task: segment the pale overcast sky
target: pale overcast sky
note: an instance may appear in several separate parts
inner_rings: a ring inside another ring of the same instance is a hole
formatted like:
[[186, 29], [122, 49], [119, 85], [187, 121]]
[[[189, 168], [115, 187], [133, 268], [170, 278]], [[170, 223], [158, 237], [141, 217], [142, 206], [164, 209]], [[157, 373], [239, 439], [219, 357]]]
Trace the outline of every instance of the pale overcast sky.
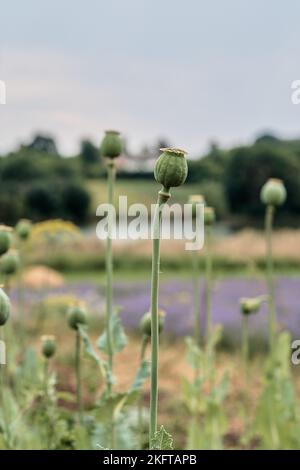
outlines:
[[61, 151], [68, 154], [76, 152], [81, 137], [89, 137], [98, 143], [105, 128], [117, 128], [123, 132], [133, 150], [162, 136], [168, 138], [173, 145], [185, 148], [195, 155], [205, 150], [209, 141], [213, 139], [226, 146], [249, 141], [262, 131], [271, 130], [287, 137], [300, 136], [300, 107], [291, 103], [291, 82], [300, 78], [300, 0], [114, 0], [42, 0], [11, 1], [2, 3], [0, 10], [0, 80], [5, 81], [7, 89], [7, 105], [0, 105], [0, 153], [13, 148], [39, 130], [56, 136]]

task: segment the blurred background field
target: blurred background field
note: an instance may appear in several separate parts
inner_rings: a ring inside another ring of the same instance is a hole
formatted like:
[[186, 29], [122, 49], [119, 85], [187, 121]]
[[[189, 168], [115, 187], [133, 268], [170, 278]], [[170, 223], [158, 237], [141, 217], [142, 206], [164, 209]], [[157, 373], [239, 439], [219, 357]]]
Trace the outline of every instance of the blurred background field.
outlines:
[[[76, 425], [75, 410], [74, 336], [67, 325], [67, 311], [73, 303], [84, 302], [88, 312], [88, 330], [93, 347], [104, 330], [106, 283], [105, 259], [106, 245], [96, 237], [97, 207], [107, 201], [107, 167], [99, 145], [106, 128], [118, 128], [124, 141], [124, 150], [117, 162], [116, 205], [120, 196], [127, 196], [128, 204], [143, 203], [148, 208], [156, 202], [159, 185], [154, 181], [153, 168], [161, 147], [182, 147], [188, 151], [189, 173], [185, 184], [173, 190], [170, 203], [185, 204], [191, 194], [201, 194], [217, 214], [212, 236], [213, 269], [212, 296], [212, 320], [224, 328], [216, 356], [216, 378], [221, 380], [227, 370], [230, 378], [229, 391], [213, 390], [206, 382], [191, 393], [195, 372], [185, 357], [191, 353], [186, 337], [193, 335], [193, 257], [199, 257], [199, 294], [202, 336], [204, 331], [204, 314], [206, 247], [192, 255], [185, 250], [184, 241], [162, 239], [160, 307], [166, 311], [165, 330], [162, 335], [159, 371], [159, 419], [175, 437], [177, 447], [186, 448], [190, 435], [190, 418], [198, 417], [201, 430], [217, 416], [219, 437], [223, 435], [225, 448], [300, 448], [299, 404], [291, 391], [294, 385], [296, 399], [300, 391], [300, 367], [290, 365], [291, 339], [300, 338], [300, 145], [299, 108], [292, 103], [292, 82], [298, 78], [299, 4], [294, 0], [289, 6], [281, 2], [207, 2], [191, 1], [187, 4], [176, 0], [144, 2], [137, 0], [83, 3], [57, 0], [40, 3], [31, 0], [15, 7], [15, 2], [8, 2], [1, 9], [0, 79], [6, 86], [6, 104], [0, 107], [1, 128], [0, 151], [0, 222], [13, 228], [22, 217], [33, 221], [32, 233], [24, 245], [15, 244], [22, 254], [22, 272], [2, 279], [12, 302], [12, 321], [7, 325], [9, 381], [11, 396], [19, 396], [12, 406], [21, 443], [32, 428], [41, 399], [39, 376], [42, 363], [40, 337], [45, 334], [56, 335], [57, 351], [50, 368], [57, 372], [58, 414], [74, 431]], [[150, 307], [151, 240], [113, 242], [114, 262], [114, 305], [120, 308], [120, 317], [129, 337], [129, 345], [115, 357], [116, 391], [123, 392], [132, 382], [141, 354], [140, 320]], [[267, 368], [267, 305], [263, 304], [261, 311], [250, 319], [250, 386], [245, 376], [241, 353], [242, 320], [239, 303], [241, 297], [256, 297], [266, 293], [266, 247], [264, 229], [265, 208], [260, 199], [261, 188], [270, 177], [282, 179], [287, 191], [287, 201], [276, 211], [273, 238], [273, 252], [279, 333], [289, 332], [280, 345], [274, 376]], [[105, 385], [87, 354], [82, 354], [83, 400], [88, 422]], [[33, 396], [33, 418], [27, 426], [20, 425], [18, 404], [27, 411], [27, 392]], [[274, 415], [282, 435], [273, 437], [273, 422], [263, 413], [274, 402], [278, 409]], [[248, 440], [248, 416], [259, 416], [262, 423]], [[142, 402], [146, 416], [149, 403], [149, 383], [147, 379], [142, 390]], [[54, 444], [59, 448], [77, 446], [67, 439]], [[21, 296], [24, 304], [24, 317], [20, 316]], [[18, 395], [18, 379], [25, 391]], [[206, 448], [223, 444], [219, 442], [206, 444]], [[292, 426], [285, 426], [291, 417]]]

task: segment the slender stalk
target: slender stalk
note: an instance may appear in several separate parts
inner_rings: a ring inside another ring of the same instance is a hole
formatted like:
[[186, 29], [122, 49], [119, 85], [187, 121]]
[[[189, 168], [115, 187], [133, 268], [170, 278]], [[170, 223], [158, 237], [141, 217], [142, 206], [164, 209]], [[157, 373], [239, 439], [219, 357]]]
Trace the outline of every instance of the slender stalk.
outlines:
[[247, 315], [243, 315], [242, 318], [242, 354], [244, 366], [246, 381], [248, 381], [249, 375], [249, 369], [248, 371], [249, 365], [249, 319]]
[[[142, 449], [143, 443], [143, 419], [142, 396], [142, 392], [141, 394], [138, 403], [138, 425], [139, 437], [140, 449]], [[145, 355], [147, 346], [148, 345], [149, 337], [145, 335], [143, 335], [140, 358], [140, 364], [142, 364], [145, 359]]]
[[[112, 240], [111, 233], [112, 235], [112, 220], [109, 214], [108, 225], [108, 232], [106, 252], [106, 274], [107, 278], [106, 283], [106, 325], [107, 343], [108, 359], [108, 363], [110, 374], [108, 374], [108, 381], [107, 385], [109, 393], [111, 393], [112, 384], [111, 383], [111, 378], [113, 367], [113, 346], [112, 323], [112, 319], [113, 311], [112, 313], [113, 303], [113, 263]], [[115, 165], [113, 161], [109, 161], [107, 169], [108, 175], [108, 202], [111, 206], [113, 204], [114, 194], [115, 170]]]
[[192, 253], [192, 261], [193, 283], [193, 300], [194, 306], [193, 304], [194, 310], [194, 337], [196, 344], [200, 345], [201, 337], [201, 331], [200, 308], [200, 297], [199, 274], [199, 261], [197, 253]]
[[[5, 370], [5, 364], [0, 364], [0, 404], [2, 408], [3, 421], [4, 427], [4, 440], [6, 445], [10, 450], [11, 446], [10, 443], [11, 439], [8, 414], [7, 412], [5, 396], [6, 377]], [[4, 331], [4, 326], [0, 327], [0, 339], [5, 342]]]
[[46, 402], [48, 401], [48, 370], [49, 362], [47, 358], [45, 358], [44, 363], [44, 391]]
[[159, 192], [158, 199], [156, 206], [153, 224], [152, 268], [151, 285], [151, 378], [150, 401], [150, 415], [149, 438], [149, 448], [151, 448], [151, 440], [154, 436], [157, 429], [157, 418], [158, 396], [158, 364], [159, 342], [158, 313], [158, 297], [159, 281], [160, 259], [160, 234], [161, 228], [162, 208], [170, 196], [169, 190], [164, 188], [163, 190]]
[[273, 267], [272, 244], [272, 233], [274, 213], [274, 207], [270, 205], [266, 207], [265, 224], [266, 241], [267, 259], [267, 274], [268, 294], [269, 316], [269, 345], [271, 357], [273, 357], [275, 337], [276, 331], [276, 320], [275, 297]]
[[24, 243], [20, 242], [19, 247], [19, 251], [20, 263], [17, 275], [18, 291], [18, 313], [19, 325], [21, 336], [22, 341], [23, 341], [24, 313], [24, 297], [25, 293], [24, 290], [24, 286], [22, 280], [24, 269], [25, 262], [24, 261], [23, 244]]
[[212, 284], [212, 267], [211, 244], [211, 228], [207, 226], [206, 231], [206, 246], [205, 269], [205, 302], [206, 324], [206, 345], [208, 347], [212, 328], [212, 315], [211, 306]]
[[82, 424], [82, 405], [81, 384], [81, 366], [80, 361], [81, 349], [81, 345], [80, 334], [78, 330], [76, 330], [76, 337], [75, 354], [75, 358], [76, 380], [76, 388], [77, 404], [78, 416], [80, 424]]

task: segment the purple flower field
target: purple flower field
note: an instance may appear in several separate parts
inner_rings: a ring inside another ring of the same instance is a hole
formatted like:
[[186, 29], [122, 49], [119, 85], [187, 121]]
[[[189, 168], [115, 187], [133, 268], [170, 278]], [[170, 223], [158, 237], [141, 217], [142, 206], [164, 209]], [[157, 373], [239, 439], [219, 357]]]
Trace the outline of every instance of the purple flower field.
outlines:
[[[265, 281], [248, 279], [229, 278], [214, 282], [214, 286], [212, 307], [214, 323], [219, 323], [223, 325], [224, 333], [239, 337], [239, 331], [241, 323], [241, 316], [239, 310], [239, 299], [244, 296], [249, 297], [266, 293]], [[182, 336], [191, 334], [193, 329], [192, 296], [192, 289], [191, 282], [186, 279], [176, 279], [172, 280], [161, 281], [160, 292], [160, 307], [166, 311], [166, 332], [175, 336]], [[114, 305], [120, 307], [122, 321], [127, 329], [136, 329], [143, 314], [149, 310], [150, 286], [147, 281], [123, 281], [115, 283], [114, 292]], [[293, 337], [300, 338], [300, 307], [296, 304], [300, 289], [300, 278], [283, 277], [277, 280], [276, 293], [276, 300], [278, 316], [278, 323], [281, 329], [286, 328], [291, 332]], [[47, 293], [39, 291], [27, 291], [25, 300], [29, 310], [45, 297], [60, 296], [75, 296], [86, 303], [92, 313], [103, 315], [105, 306], [104, 295], [105, 285], [98, 286], [94, 283], [68, 283], [65, 287], [48, 290]], [[263, 305], [261, 311], [250, 318], [250, 327], [253, 333], [261, 337], [266, 336], [267, 328], [267, 306]], [[204, 328], [204, 305], [203, 284], [201, 284], [201, 301], [202, 309], [201, 320]], [[18, 292], [12, 291], [12, 300], [16, 301]]]

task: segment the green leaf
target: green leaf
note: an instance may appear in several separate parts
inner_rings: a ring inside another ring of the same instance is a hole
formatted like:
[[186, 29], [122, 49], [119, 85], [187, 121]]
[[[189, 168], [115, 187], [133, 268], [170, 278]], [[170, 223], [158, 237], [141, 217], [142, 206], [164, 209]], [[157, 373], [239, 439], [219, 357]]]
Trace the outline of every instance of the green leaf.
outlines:
[[216, 385], [212, 391], [211, 396], [212, 394], [212, 400], [217, 404], [221, 404], [224, 400], [226, 397], [228, 391], [229, 383], [229, 376], [227, 372], [225, 372], [220, 382]]
[[218, 325], [213, 326], [211, 334], [209, 340], [209, 346], [210, 350], [214, 350], [220, 341], [222, 337], [222, 334], [223, 328], [221, 324], [216, 324]]
[[204, 354], [203, 352], [191, 337], [187, 337], [186, 339], [187, 351], [187, 361], [193, 369], [198, 371], [204, 367], [204, 363], [205, 359]]
[[165, 429], [163, 424], [158, 432], [157, 430], [154, 436], [151, 440], [151, 450], [173, 450], [173, 439], [171, 435]]
[[79, 325], [78, 330], [83, 341], [85, 348], [86, 353], [97, 363], [100, 369], [102, 376], [107, 379], [108, 375], [108, 367], [106, 361], [102, 360], [97, 354], [94, 350], [87, 333], [83, 326]]
[[111, 422], [112, 418], [116, 421], [123, 410], [125, 406], [131, 405], [137, 398], [138, 394], [135, 390], [130, 393], [115, 393], [112, 395], [103, 396], [96, 410], [95, 409], [95, 414], [98, 420], [102, 422]]
[[[113, 352], [116, 353], [120, 352], [127, 344], [127, 338], [120, 319], [119, 315], [119, 311], [114, 311], [111, 319], [112, 325], [112, 334]], [[105, 330], [104, 332], [98, 339], [97, 343], [97, 347], [103, 352], [107, 355], [107, 334]]]
[[150, 375], [150, 362], [144, 359], [141, 363], [134, 380], [130, 388], [129, 392], [135, 391], [139, 391], [141, 388], [143, 384], [148, 378]]
[[57, 393], [57, 397], [58, 399], [63, 401], [67, 403], [75, 403], [76, 401], [76, 397], [71, 393], [67, 391], [58, 391]]

